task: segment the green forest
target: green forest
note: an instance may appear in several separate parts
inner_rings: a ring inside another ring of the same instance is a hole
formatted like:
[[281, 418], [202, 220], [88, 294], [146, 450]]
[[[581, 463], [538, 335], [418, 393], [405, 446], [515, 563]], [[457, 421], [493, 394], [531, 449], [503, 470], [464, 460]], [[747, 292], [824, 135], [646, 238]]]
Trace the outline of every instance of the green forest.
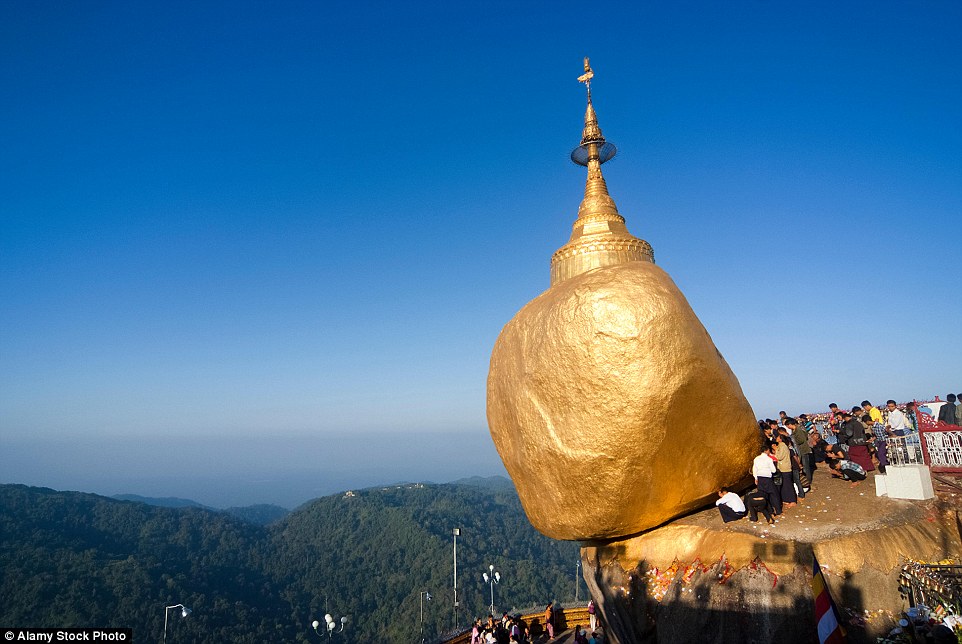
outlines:
[[406, 484], [322, 497], [266, 524], [270, 518], [284, 513], [272, 508], [216, 510], [200, 507], [164, 507], [88, 494], [14, 485], [0, 485], [0, 625], [21, 627], [118, 626], [133, 628], [135, 641], [160, 641], [164, 634], [165, 607], [182, 603], [193, 611], [186, 619], [172, 609], [166, 633], [169, 642], [310, 642], [318, 639], [310, 624], [327, 614], [349, 617], [342, 642], [416, 642], [423, 636], [430, 642], [453, 629], [453, 527], [462, 529], [457, 545], [460, 627], [489, 611], [490, 587], [481, 577], [491, 564], [502, 574], [501, 583], [495, 586], [495, 609], [508, 611], [574, 599], [578, 544], [547, 539], [532, 528], [509, 481], [499, 485], [453, 484]]

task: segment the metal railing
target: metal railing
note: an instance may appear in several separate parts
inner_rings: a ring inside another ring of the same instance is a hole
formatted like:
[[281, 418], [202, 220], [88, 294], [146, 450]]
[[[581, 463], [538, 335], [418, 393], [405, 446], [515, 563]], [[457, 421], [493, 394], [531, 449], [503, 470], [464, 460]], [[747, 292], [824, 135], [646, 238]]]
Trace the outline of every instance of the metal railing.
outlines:
[[930, 415], [920, 411], [925, 404], [916, 401], [916, 409], [920, 410], [916, 415], [916, 421], [922, 445], [925, 464], [929, 466], [933, 472], [954, 473], [962, 473], [962, 428], [938, 421]]
[[958, 430], [926, 430], [921, 433], [926, 462], [935, 472], [962, 472], [962, 429]]
[[925, 457], [920, 439], [918, 434], [914, 433], [909, 435], [897, 437], [891, 437], [886, 439], [886, 456], [890, 466], [917, 465], [922, 465], [926, 464]]

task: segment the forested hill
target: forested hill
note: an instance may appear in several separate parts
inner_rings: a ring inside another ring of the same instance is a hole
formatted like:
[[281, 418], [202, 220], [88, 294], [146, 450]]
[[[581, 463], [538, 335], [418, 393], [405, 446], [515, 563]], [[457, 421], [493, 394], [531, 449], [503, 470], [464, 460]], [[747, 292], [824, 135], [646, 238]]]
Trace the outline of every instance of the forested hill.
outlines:
[[406, 642], [418, 639], [421, 591], [430, 592], [434, 600], [424, 604], [424, 626], [427, 639], [452, 626], [453, 527], [462, 528], [458, 543], [460, 623], [487, 612], [490, 588], [480, 577], [491, 563], [502, 573], [502, 583], [494, 588], [498, 610], [573, 598], [577, 544], [551, 541], [531, 529], [513, 490], [454, 484], [434, 485], [413, 484], [365, 490], [316, 499], [269, 526], [256, 525], [226, 513], [198, 508], [166, 508], [86, 494], [12, 485], [0, 486], [0, 624], [19, 626], [131, 626], [138, 642], [163, 637], [164, 606], [184, 603], [194, 612], [186, 619], [172, 613], [168, 634], [172, 642], [306, 642], [316, 638], [309, 623], [326, 613], [349, 616], [350, 642]]
[[[134, 629], [134, 641], [159, 641], [163, 636], [164, 606], [185, 603], [195, 609], [189, 620], [173, 620], [171, 631], [191, 631], [179, 641], [266, 642], [288, 639], [293, 630], [276, 617], [288, 613], [280, 588], [266, 565], [271, 545], [264, 529], [228, 515], [198, 508], [166, 508], [94, 495], [12, 485], [0, 486], [0, 572], [0, 624], [11, 626], [128, 626]], [[235, 638], [237, 623], [244, 624], [244, 638]]]
[[435, 600], [424, 608], [427, 634], [452, 627], [453, 527], [460, 527], [462, 536], [458, 538], [459, 597], [463, 606], [459, 623], [464, 624], [469, 616], [488, 614], [489, 587], [480, 576], [493, 564], [503, 577], [495, 590], [497, 608], [505, 610], [574, 597], [574, 577], [578, 551], [577, 544], [553, 541], [536, 532], [525, 517], [514, 489], [494, 491], [477, 486], [416, 484], [355, 492], [355, 496], [340, 495], [322, 498], [308, 504], [271, 527], [275, 569], [285, 577], [297, 581], [290, 586], [292, 604], [312, 615], [323, 614], [325, 593], [329, 598], [330, 612], [351, 614], [369, 622], [362, 641], [377, 642], [378, 629], [387, 629], [391, 636], [387, 641], [416, 641], [418, 632], [420, 591], [430, 592]]

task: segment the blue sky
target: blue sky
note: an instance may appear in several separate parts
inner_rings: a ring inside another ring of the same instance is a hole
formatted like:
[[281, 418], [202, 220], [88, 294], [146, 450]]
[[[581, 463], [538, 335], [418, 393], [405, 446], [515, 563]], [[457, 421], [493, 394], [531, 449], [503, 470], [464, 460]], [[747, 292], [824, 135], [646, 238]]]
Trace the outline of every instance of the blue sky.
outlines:
[[[504, 3], [7, 2], [0, 5], [0, 437], [3, 481], [70, 486], [67, 464], [35, 466], [29, 454], [91, 450], [76, 466], [95, 470], [98, 445], [197, 440], [215, 461], [246, 462], [238, 446], [288, 440], [292, 453], [270, 453], [279, 472], [307, 436], [329, 445], [353, 435], [389, 478], [396, 446], [412, 441], [465, 453], [464, 475], [502, 472], [486, 437], [484, 385], [491, 348], [501, 328], [521, 306], [547, 287], [549, 255], [566, 241], [583, 191], [584, 172], [566, 159], [580, 138], [585, 92], [575, 79], [587, 54], [596, 72], [593, 93], [602, 128], [621, 154], [604, 168], [608, 186], [632, 233], [651, 242], [658, 262], [677, 282], [732, 367], [759, 417], [891, 397], [901, 400], [960, 390], [962, 153], [962, 6], [958, 2], [749, 3]], [[426, 453], [424, 479], [441, 457]]]

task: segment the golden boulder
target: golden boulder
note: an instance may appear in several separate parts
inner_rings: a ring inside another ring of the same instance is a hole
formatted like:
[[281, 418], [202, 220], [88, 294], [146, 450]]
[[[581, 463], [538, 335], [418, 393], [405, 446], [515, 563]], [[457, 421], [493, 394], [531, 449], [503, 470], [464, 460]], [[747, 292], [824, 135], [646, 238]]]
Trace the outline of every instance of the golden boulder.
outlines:
[[503, 329], [492, 354], [487, 389], [487, 414], [492, 437], [534, 527], [556, 539], [583, 540], [622, 537], [646, 530], [713, 500], [716, 488], [745, 479], [760, 442], [753, 414], [736, 379], [681, 292], [666, 273], [655, 265], [651, 245], [631, 235], [607, 190], [600, 166], [617, 152], [603, 136], [591, 101], [590, 82], [594, 75], [585, 58], [585, 74], [578, 79], [589, 86], [582, 141], [570, 157], [588, 170], [584, 196], [568, 242], [551, 257], [551, 287], [523, 308]]
[[525, 306], [503, 329], [494, 348], [488, 380], [488, 418], [491, 434], [533, 526], [552, 538], [574, 540], [610, 538], [638, 533], [705, 504], [719, 487], [743, 480], [759, 445], [752, 411], [736, 379], [678, 288], [666, 273], [652, 263], [639, 261], [592, 270], [559, 283]]

